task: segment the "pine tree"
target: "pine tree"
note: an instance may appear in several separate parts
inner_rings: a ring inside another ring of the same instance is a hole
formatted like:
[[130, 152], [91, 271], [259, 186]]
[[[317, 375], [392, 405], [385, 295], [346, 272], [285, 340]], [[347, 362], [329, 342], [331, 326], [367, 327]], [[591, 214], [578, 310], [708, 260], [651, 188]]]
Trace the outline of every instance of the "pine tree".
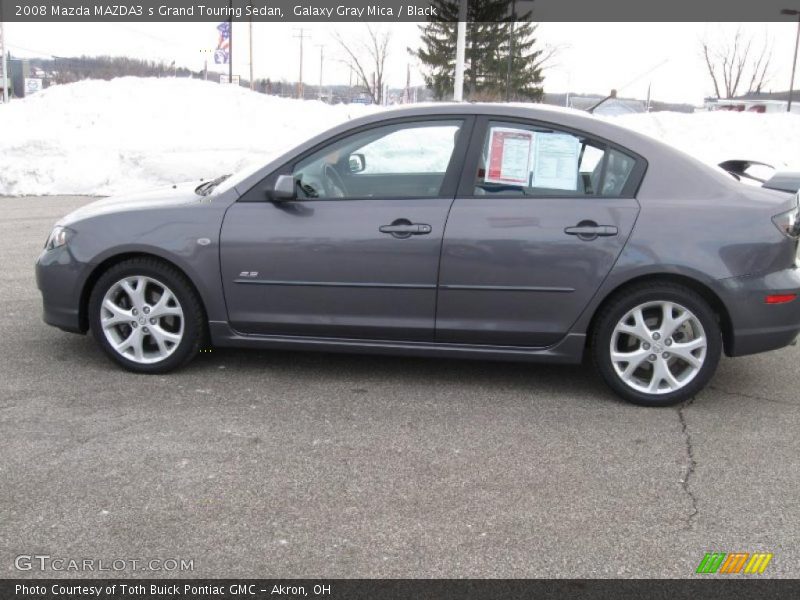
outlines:
[[[543, 94], [542, 84], [544, 79], [542, 71], [542, 59], [543, 51], [537, 48], [535, 33], [538, 26], [530, 22], [513, 23], [514, 30], [511, 36], [512, 44], [510, 51], [511, 61], [510, 78], [506, 77], [507, 93], [509, 100], [519, 100], [540, 101]], [[509, 53], [508, 44], [506, 44], [506, 60], [508, 60]], [[508, 29], [513, 24], [507, 24]], [[506, 34], [507, 41], [510, 35]], [[509, 72], [507, 67], [505, 73]]]
[[[512, 8], [514, 0], [471, 0], [468, 4], [465, 58], [465, 96], [469, 99], [506, 99], [521, 100], [537, 101], [541, 98], [543, 78], [541, 64], [542, 51], [537, 49], [535, 35], [536, 26], [530, 22], [530, 11], [517, 16], [518, 23], [513, 23]], [[420, 27], [422, 44], [418, 50], [412, 52], [426, 67], [425, 82], [438, 100], [451, 96], [454, 83], [456, 34], [459, 0], [435, 0], [439, 15], [438, 19]], [[510, 85], [508, 80], [509, 54], [512, 54]]]

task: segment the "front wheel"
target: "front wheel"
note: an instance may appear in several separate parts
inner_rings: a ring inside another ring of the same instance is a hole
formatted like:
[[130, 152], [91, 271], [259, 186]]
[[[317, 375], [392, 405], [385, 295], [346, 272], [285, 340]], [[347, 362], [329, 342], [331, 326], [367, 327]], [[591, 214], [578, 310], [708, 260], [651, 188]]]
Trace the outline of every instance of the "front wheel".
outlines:
[[592, 356], [597, 369], [604, 380], [619, 396], [630, 402], [646, 406], [670, 406], [691, 398], [706, 386], [715, 372], [722, 350], [721, 331], [715, 314], [705, 300], [694, 291], [679, 285], [652, 283], [624, 290], [610, 301], [600, 314], [592, 338]]
[[116, 362], [129, 370], [142, 373], [163, 373], [183, 365], [197, 353], [204, 333], [204, 312], [195, 292], [185, 276], [172, 266], [155, 259], [137, 258], [118, 263], [100, 276], [92, 291], [89, 301], [89, 318], [93, 335], [106, 353]]

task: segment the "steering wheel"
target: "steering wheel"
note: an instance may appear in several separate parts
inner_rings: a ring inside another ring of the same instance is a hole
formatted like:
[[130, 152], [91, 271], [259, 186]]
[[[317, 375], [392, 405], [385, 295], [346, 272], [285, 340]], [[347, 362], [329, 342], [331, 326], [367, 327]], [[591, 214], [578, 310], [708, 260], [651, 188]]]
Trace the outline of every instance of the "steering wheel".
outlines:
[[346, 188], [340, 175], [332, 165], [326, 163], [323, 168], [322, 175], [323, 173], [322, 183], [326, 196], [333, 198], [344, 198], [346, 195]]

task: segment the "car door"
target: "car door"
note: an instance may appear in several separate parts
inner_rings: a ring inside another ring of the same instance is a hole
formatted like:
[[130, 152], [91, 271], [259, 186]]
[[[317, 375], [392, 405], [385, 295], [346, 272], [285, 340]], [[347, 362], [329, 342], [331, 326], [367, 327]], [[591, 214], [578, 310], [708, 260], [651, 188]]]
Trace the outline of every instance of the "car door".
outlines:
[[[469, 117], [453, 118], [398, 120], [344, 134], [288, 162], [261, 186], [247, 193], [227, 211], [221, 231], [221, 273], [231, 325], [240, 332], [253, 334], [433, 341], [437, 277], [444, 225], [455, 192], [468, 141]], [[264, 191], [279, 174], [293, 174], [298, 198], [284, 202], [267, 201]]]
[[566, 334], [608, 274], [623, 247], [640, 210], [634, 195], [646, 167], [644, 160], [608, 142], [546, 124], [483, 118], [477, 122], [460, 189], [449, 215], [442, 252], [436, 328], [436, 341], [499, 345], [546, 346], [554, 344]]

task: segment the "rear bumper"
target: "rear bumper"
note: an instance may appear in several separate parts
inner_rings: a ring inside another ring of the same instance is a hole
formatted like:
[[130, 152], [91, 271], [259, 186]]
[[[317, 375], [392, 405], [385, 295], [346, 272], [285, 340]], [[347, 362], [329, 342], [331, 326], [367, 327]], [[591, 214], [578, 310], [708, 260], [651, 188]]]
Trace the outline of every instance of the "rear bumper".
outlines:
[[80, 291], [81, 271], [80, 264], [76, 262], [65, 247], [43, 252], [35, 264], [37, 286], [41, 292], [43, 301], [43, 319], [45, 323], [73, 333], [85, 333], [87, 329], [86, 324], [82, 322], [80, 315]]
[[[729, 356], [743, 356], [778, 349], [792, 344], [800, 334], [800, 270], [793, 268], [764, 275], [738, 277], [721, 280], [721, 295], [729, 313], [731, 324], [726, 351]], [[772, 294], [798, 294], [798, 298], [783, 304], [765, 304], [765, 297]]]

